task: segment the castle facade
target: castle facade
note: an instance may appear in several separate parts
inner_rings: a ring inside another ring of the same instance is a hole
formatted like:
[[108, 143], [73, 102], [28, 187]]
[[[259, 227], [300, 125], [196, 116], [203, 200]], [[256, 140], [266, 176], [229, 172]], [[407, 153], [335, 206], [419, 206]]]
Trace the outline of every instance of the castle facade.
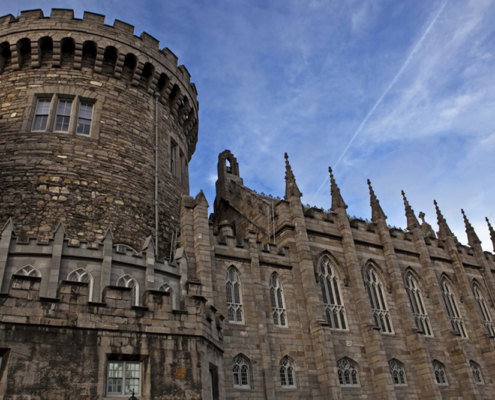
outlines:
[[[228, 149], [219, 155], [216, 195], [211, 216], [205, 194], [189, 195], [188, 166], [198, 140], [198, 95], [188, 73], [169, 49], [159, 50], [158, 41], [145, 33], [135, 37], [133, 27], [121, 21], [105, 26], [105, 16], [86, 12], [83, 19], [75, 19], [72, 10], [54, 9], [48, 18], [38, 9], [0, 18], [0, 272], [0, 399], [103, 399], [135, 397], [139, 399], [491, 399], [495, 397], [494, 254], [484, 251], [467, 216], [463, 214], [469, 246], [460, 245], [436, 203], [438, 234], [420, 213], [420, 222], [403, 192], [407, 230], [390, 228], [370, 181], [371, 221], [348, 217], [347, 206], [330, 169], [331, 211], [304, 206], [287, 154], [284, 200], [261, 195], [244, 185], [237, 160]], [[495, 248], [495, 232], [488, 224]]]

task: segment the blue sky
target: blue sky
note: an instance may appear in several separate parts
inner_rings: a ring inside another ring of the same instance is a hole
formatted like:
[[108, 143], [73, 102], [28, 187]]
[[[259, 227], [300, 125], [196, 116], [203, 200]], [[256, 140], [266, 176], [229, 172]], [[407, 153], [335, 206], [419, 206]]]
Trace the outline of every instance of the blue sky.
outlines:
[[212, 207], [218, 153], [230, 149], [240, 162], [240, 171], [246, 185], [260, 192], [284, 197], [284, 153], [287, 152], [305, 203], [328, 209], [331, 204], [328, 179], [328, 165], [332, 167], [351, 215], [370, 219], [369, 197], [366, 179], [370, 179], [391, 225], [405, 227], [406, 223], [400, 190], [404, 190], [415, 212], [425, 211], [427, 220], [436, 228], [433, 198], [437, 201], [451, 228], [463, 244], [467, 242], [460, 208], [464, 209], [482, 241], [485, 250], [492, 250], [485, 219], [486, 215], [495, 225], [495, 209], [492, 173], [495, 163], [495, 2], [486, 0], [372, 1], [274, 0], [100, 1], [30, 1], [0, 2], [0, 14], [17, 14], [19, 10], [39, 8], [48, 16], [51, 8], [72, 8], [80, 19], [85, 10], [105, 14], [107, 25], [118, 19], [134, 24], [137, 36], [144, 30], [159, 39], [161, 47], [169, 47], [189, 70], [198, 89], [200, 105], [199, 143], [190, 165], [191, 196], [203, 189]]

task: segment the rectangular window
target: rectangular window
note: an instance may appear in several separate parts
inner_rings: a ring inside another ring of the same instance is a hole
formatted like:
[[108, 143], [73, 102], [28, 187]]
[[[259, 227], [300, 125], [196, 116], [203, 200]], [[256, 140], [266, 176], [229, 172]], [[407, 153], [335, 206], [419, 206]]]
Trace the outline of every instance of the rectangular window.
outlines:
[[92, 117], [93, 109], [93, 104], [85, 102], [80, 103], [77, 125], [77, 133], [79, 134], [90, 135]]
[[48, 117], [50, 108], [51, 99], [38, 99], [35, 114], [33, 126], [32, 131], [45, 131], [47, 126]]
[[55, 131], [60, 132], [68, 132], [69, 128], [70, 118], [72, 106], [72, 100], [59, 100], [55, 124]]
[[110, 361], [108, 363], [107, 388], [107, 395], [112, 396], [132, 395], [133, 391], [136, 396], [141, 394], [141, 362], [132, 362]]

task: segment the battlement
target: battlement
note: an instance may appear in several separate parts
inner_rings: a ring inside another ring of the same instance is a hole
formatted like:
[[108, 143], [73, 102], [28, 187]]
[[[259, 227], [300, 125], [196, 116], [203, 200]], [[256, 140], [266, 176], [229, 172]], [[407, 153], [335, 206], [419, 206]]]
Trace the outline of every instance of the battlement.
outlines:
[[51, 70], [67, 66], [73, 69], [91, 68], [94, 73], [119, 79], [128, 79], [131, 85], [147, 92], [151, 96], [159, 92], [161, 104], [169, 104], [171, 111], [183, 128], [189, 145], [189, 160], [194, 152], [197, 139], [198, 112], [197, 91], [185, 66], [179, 65], [177, 56], [167, 48], [160, 49], [158, 40], [144, 31], [140, 36], [134, 36], [134, 26], [115, 19], [113, 26], [105, 25], [105, 16], [85, 11], [83, 19], [74, 18], [73, 10], [53, 9], [50, 17], [45, 17], [41, 10], [22, 11], [18, 19], [9, 14], [0, 18], [0, 80], [3, 73], [31, 68], [35, 69], [48, 66]]

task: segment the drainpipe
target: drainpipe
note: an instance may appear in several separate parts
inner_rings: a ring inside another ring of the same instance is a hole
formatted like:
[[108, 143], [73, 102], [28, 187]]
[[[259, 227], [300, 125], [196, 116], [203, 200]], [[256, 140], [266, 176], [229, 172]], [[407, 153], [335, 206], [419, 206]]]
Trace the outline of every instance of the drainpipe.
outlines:
[[155, 257], [158, 258], [158, 248], [159, 216], [159, 153], [159, 100], [161, 96], [157, 91], [154, 95], [155, 99], [155, 162], [155, 194], [154, 198], [155, 212]]

